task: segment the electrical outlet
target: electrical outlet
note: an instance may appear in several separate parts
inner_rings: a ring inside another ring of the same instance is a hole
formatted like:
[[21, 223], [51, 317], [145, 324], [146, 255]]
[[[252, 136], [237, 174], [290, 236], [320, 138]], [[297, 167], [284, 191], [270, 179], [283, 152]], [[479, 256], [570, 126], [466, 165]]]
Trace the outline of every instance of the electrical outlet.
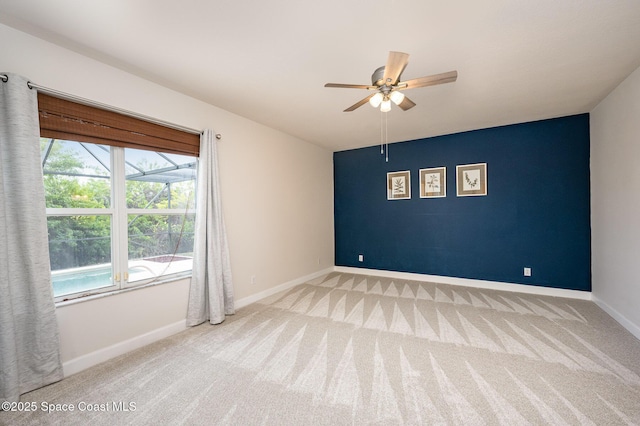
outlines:
[[358, 260], [359, 262], [363, 262], [364, 260], [364, 256], [363, 254], [359, 254], [358, 256]]
[[530, 277], [532, 274], [532, 269], [529, 267], [524, 267], [524, 276]]
[[250, 281], [251, 279], [251, 285], [255, 285], [256, 283], [256, 276], [254, 275], [252, 275]]

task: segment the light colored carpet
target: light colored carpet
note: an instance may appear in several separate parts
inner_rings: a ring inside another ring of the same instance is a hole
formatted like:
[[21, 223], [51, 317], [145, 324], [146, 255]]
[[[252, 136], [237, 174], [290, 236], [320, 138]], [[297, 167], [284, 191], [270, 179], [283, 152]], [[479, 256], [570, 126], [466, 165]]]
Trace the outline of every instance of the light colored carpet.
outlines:
[[[417, 282], [395, 281], [378, 277], [333, 273], [244, 308], [219, 326], [202, 325], [117, 358], [42, 389], [24, 395], [22, 401], [35, 401], [39, 410], [31, 413], [0, 413], [0, 422], [13, 425], [113, 425], [218, 424], [231, 425], [460, 424], [468, 425], [577, 424], [640, 424], [640, 342], [591, 302]], [[75, 405], [75, 412], [43, 413], [41, 402]], [[99, 404], [110, 411], [79, 411], [83, 403]], [[136, 411], [115, 411], [134, 402]]]

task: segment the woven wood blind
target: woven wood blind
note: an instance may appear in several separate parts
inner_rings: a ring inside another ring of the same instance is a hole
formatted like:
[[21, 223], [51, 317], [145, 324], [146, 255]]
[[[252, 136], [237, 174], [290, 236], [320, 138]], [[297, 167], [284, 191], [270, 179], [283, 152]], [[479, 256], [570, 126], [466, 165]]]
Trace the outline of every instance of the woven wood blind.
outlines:
[[102, 144], [123, 147], [197, 156], [199, 155], [200, 135], [185, 132], [110, 111], [38, 93], [38, 104], [40, 123], [40, 135], [44, 137]]

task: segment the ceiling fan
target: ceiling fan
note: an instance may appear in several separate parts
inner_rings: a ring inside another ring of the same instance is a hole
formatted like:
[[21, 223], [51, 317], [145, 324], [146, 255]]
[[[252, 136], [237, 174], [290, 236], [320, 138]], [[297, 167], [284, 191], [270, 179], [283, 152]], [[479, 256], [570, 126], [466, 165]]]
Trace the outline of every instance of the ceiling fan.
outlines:
[[355, 104], [344, 110], [344, 112], [351, 112], [368, 102], [376, 109], [379, 105], [382, 112], [386, 112], [390, 111], [392, 101], [405, 111], [417, 105], [401, 92], [403, 90], [429, 86], [453, 82], [457, 80], [457, 71], [452, 71], [414, 79], [405, 81], [400, 81], [401, 75], [408, 63], [409, 54], [401, 52], [390, 51], [386, 65], [375, 70], [371, 77], [372, 85], [363, 85], [332, 83], [328, 83], [323, 87], [367, 89], [375, 92]]

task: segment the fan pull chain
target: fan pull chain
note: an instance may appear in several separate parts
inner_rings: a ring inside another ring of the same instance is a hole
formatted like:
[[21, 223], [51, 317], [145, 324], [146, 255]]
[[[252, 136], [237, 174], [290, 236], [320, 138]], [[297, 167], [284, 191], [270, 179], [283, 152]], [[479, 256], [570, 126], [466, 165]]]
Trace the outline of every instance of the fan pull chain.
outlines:
[[380, 153], [381, 155], [384, 154], [384, 136], [383, 121], [383, 117], [384, 113], [382, 112], [380, 112], [380, 127], [381, 135], [380, 133], [381, 138]]
[[389, 147], [388, 140], [388, 116], [386, 112], [381, 112], [380, 120], [381, 140], [380, 151], [381, 155], [385, 153], [385, 161], [388, 162], [389, 160], [388, 151]]
[[388, 162], [389, 160], [388, 149], [389, 151], [388, 138], [388, 117], [386, 112], [384, 113], [385, 115], [385, 145], [386, 143], [385, 150], [386, 154], [385, 161]]
[[381, 149], [380, 153], [385, 155], [385, 161], [387, 162], [389, 161], [388, 152], [388, 116], [386, 112], [381, 112], [381, 119], [380, 123], [381, 135], [381, 143], [380, 147]]

